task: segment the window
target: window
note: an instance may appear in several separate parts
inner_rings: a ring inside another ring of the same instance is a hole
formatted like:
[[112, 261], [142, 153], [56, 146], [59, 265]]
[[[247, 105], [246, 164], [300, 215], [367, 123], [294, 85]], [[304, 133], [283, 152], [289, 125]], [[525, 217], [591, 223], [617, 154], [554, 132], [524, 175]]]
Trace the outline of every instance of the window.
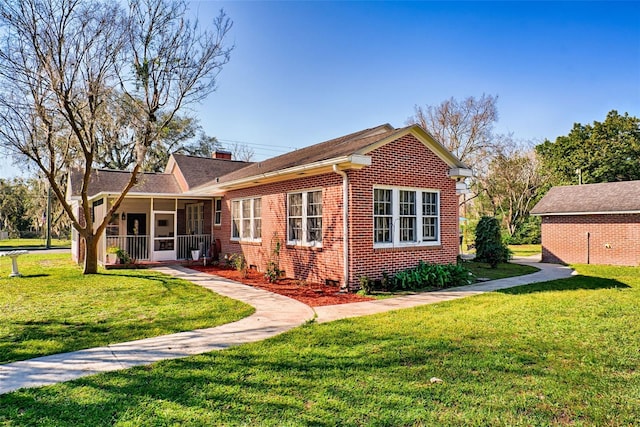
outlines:
[[388, 189], [374, 189], [374, 243], [392, 243], [391, 224], [392, 226], [392, 190]]
[[311, 246], [321, 246], [322, 242], [322, 191], [309, 191], [288, 194], [288, 244]]
[[194, 235], [204, 234], [204, 203], [198, 203], [196, 204], [190, 204], [186, 205], [187, 234]]
[[439, 244], [440, 240], [439, 229], [439, 191], [430, 190], [399, 188], [374, 188], [373, 207], [373, 216], [374, 246], [379, 247], [404, 246], [421, 246]]
[[416, 242], [416, 202], [415, 197], [416, 193], [413, 191], [399, 191], [399, 201], [400, 237], [400, 242]]
[[423, 241], [437, 241], [439, 236], [438, 223], [439, 208], [438, 205], [438, 193], [432, 192], [422, 192], [422, 237]]
[[214, 226], [221, 226], [221, 219], [222, 203], [222, 199], [220, 198], [215, 198], [214, 201]]
[[232, 224], [232, 240], [251, 241], [261, 241], [261, 198], [251, 198], [247, 199], [233, 200], [231, 216]]

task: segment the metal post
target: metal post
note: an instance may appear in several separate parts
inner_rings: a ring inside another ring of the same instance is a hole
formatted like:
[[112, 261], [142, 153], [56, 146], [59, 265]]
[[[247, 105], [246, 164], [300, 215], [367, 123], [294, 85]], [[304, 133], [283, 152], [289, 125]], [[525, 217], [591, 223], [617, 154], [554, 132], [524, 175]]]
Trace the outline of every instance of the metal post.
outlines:
[[51, 248], [51, 185], [49, 185], [47, 195], [47, 209], [46, 218], [47, 222], [46, 241], [46, 248], [49, 249]]

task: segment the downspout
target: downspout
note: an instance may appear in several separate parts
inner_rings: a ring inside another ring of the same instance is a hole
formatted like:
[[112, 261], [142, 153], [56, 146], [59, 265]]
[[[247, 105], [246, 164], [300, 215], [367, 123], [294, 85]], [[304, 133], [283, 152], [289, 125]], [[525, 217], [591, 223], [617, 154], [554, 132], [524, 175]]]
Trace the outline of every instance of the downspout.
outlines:
[[343, 268], [344, 282], [343, 289], [348, 289], [349, 285], [349, 249], [348, 244], [349, 240], [348, 231], [349, 233], [348, 220], [348, 207], [349, 203], [348, 196], [348, 191], [349, 181], [347, 173], [339, 169], [337, 164], [333, 164], [333, 171], [343, 178]]

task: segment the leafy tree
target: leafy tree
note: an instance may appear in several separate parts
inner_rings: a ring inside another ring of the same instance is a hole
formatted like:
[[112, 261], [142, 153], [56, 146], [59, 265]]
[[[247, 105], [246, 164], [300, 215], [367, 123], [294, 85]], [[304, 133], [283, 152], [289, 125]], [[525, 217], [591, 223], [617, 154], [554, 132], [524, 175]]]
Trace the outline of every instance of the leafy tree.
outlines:
[[[216, 138], [205, 135], [196, 119], [189, 117], [176, 115], [158, 132], [157, 141], [148, 150], [142, 168], [145, 172], [159, 172], [163, 171], [171, 154], [175, 153], [188, 154], [209, 157], [219, 145]], [[98, 150], [95, 161], [96, 167], [101, 168], [121, 170], [130, 170], [134, 168], [137, 162], [136, 144], [132, 142], [136, 132], [132, 127], [129, 118], [131, 113], [131, 109], [127, 98], [121, 96], [109, 105], [113, 120], [99, 123], [101, 134], [105, 135], [104, 143], [98, 145]], [[159, 121], [164, 122], [164, 116]]]
[[502, 241], [499, 221], [494, 217], [483, 216], [476, 227], [476, 235], [475, 239], [476, 249], [476, 261], [489, 263], [492, 268], [496, 268], [500, 262], [507, 262], [511, 256], [509, 250]]
[[30, 206], [28, 194], [29, 190], [25, 182], [19, 178], [11, 180], [0, 179], [0, 230], [8, 231], [11, 236], [20, 236], [22, 232], [29, 230], [33, 224], [28, 214], [28, 210]]
[[613, 110], [608, 113], [604, 122], [595, 121], [591, 124], [583, 125], [576, 122], [567, 136], [558, 136], [554, 142], [547, 140], [536, 147], [536, 151], [541, 157], [544, 167], [552, 173], [553, 183], [557, 185], [582, 183], [594, 183], [633, 180], [640, 180], [640, 119], [631, 116], [627, 113], [620, 115], [617, 111]]
[[[123, 10], [121, 3], [103, 0], [6, 0], [0, 4], [0, 45], [0, 144], [13, 153], [28, 158], [43, 173], [74, 227], [85, 242], [85, 274], [97, 273], [97, 243], [113, 213], [117, 210], [143, 169], [148, 151], [152, 150], [181, 108], [204, 99], [215, 89], [217, 75], [228, 61], [231, 50], [224, 42], [232, 24], [222, 10], [209, 30], [202, 31], [198, 25], [185, 19], [187, 5], [184, 0], [130, 0], [128, 11]], [[98, 147], [115, 142], [111, 133], [103, 131], [106, 122], [113, 120], [114, 99], [127, 98], [128, 122], [121, 129], [133, 146], [136, 160], [129, 180], [101, 223], [93, 223], [88, 195], [89, 178], [101, 151]], [[72, 168], [78, 169], [83, 177], [80, 194], [82, 215], [77, 215], [65, 198], [65, 186], [60, 186], [59, 177]]]
[[490, 162], [487, 177], [482, 180], [481, 184], [492, 207], [493, 212], [501, 217], [509, 236], [512, 237], [523, 231], [525, 224], [530, 224], [529, 217], [529, 211], [541, 197], [546, 187], [548, 176], [541, 168], [535, 152], [526, 144], [522, 145], [512, 141], [508, 144], [505, 144], [498, 154], [494, 156]]

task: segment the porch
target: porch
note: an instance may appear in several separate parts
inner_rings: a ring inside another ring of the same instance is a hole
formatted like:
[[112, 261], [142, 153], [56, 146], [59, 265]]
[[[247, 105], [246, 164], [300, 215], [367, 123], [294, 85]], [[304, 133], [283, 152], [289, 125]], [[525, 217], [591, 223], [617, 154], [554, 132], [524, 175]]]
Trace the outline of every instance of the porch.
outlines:
[[110, 248], [119, 248], [126, 251], [133, 261], [157, 261], [188, 260], [192, 259], [192, 250], [199, 250], [199, 257], [211, 257], [211, 246], [214, 241], [212, 235], [208, 234], [201, 234], [199, 235], [180, 235], [173, 237], [168, 236], [164, 237], [153, 237], [149, 235], [128, 235], [106, 236], [106, 242], [107, 250], [104, 260], [104, 264], [114, 264], [118, 262], [116, 256]]
[[[220, 199], [206, 198], [194, 198], [142, 197], [138, 196], [125, 199], [116, 213], [111, 217], [98, 248], [99, 263], [105, 265], [118, 263], [117, 251], [125, 251], [132, 260], [144, 262], [155, 262], [187, 260], [192, 258], [191, 250], [200, 250], [200, 257], [210, 257], [212, 244], [216, 242], [213, 237], [214, 222], [219, 225]], [[94, 214], [97, 219], [106, 214], [107, 206], [113, 202], [110, 196], [94, 202]]]

